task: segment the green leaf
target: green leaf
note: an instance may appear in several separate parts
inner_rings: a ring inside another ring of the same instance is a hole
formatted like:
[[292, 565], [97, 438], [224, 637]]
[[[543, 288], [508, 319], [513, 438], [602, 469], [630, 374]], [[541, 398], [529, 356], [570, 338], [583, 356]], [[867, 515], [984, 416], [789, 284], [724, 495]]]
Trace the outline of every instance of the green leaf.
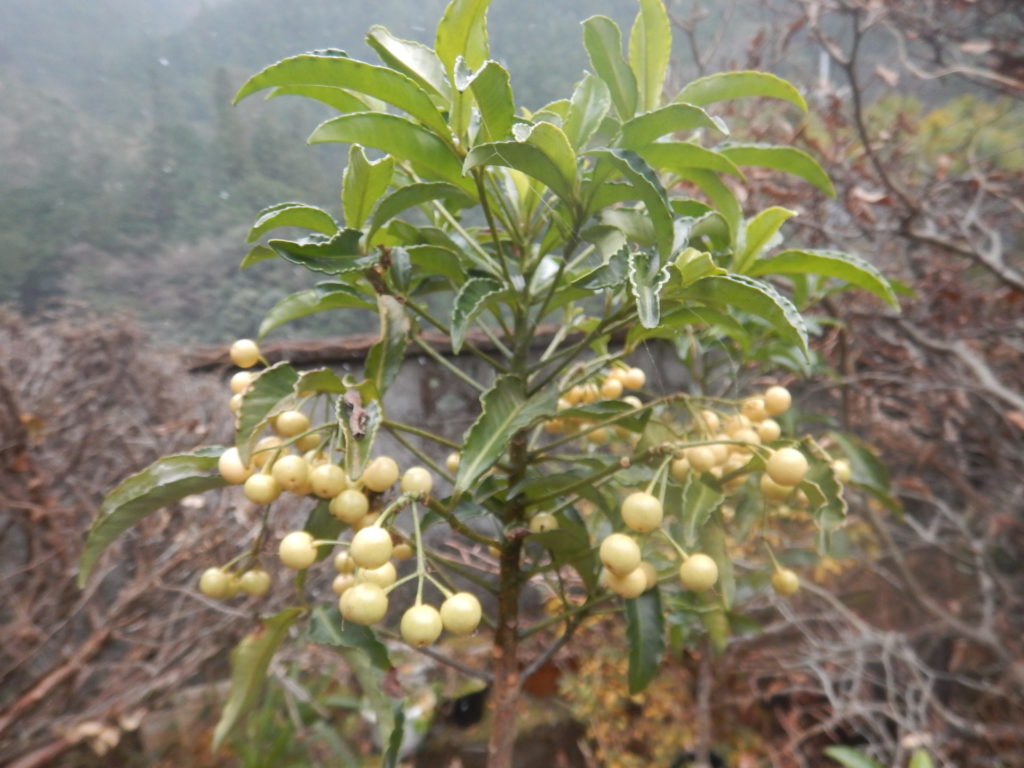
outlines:
[[829, 746], [824, 749], [825, 755], [847, 768], [882, 768], [884, 767], [859, 751], [849, 747], [841, 746]]
[[927, 749], [919, 748], [914, 750], [907, 768], [934, 768], [934, 762]]
[[743, 346], [747, 336], [746, 332], [740, 324], [730, 316], [708, 307], [682, 307], [663, 313], [657, 327], [648, 329], [636, 324], [628, 331], [625, 347], [627, 352], [634, 350], [639, 343], [652, 338], [675, 339], [679, 337], [681, 328], [688, 325], [701, 325], [718, 327], [726, 333], [741, 342]]
[[248, 464], [253, 443], [259, 430], [272, 416], [286, 408], [294, 398], [294, 386], [299, 377], [294, 368], [284, 361], [262, 370], [243, 394], [236, 427], [235, 442], [243, 464]]
[[382, 295], [377, 298], [380, 323], [380, 338], [368, 351], [365, 363], [365, 378], [375, 383], [377, 393], [383, 395], [396, 378], [404, 360], [408, 339], [410, 324], [402, 304], [391, 295]]
[[254, 242], [269, 230], [279, 227], [300, 227], [316, 231], [332, 237], [336, 234], [339, 227], [330, 214], [320, 208], [299, 203], [293, 203], [283, 207], [276, 207], [271, 211], [262, 213], [248, 233], [246, 242]]
[[401, 39], [394, 36], [384, 26], [374, 25], [369, 30], [366, 41], [378, 54], [386, 65], [402, 72], [417, 82], [420, 86], [446, 101], [450, 99], [450, 87], [443, 65], [433, 50], [419, 42]]
[[126, 478], [106, 495], [101, 504], [97, 517], [90, 527], [79, 562], [78, 587], [84, 587], [92, 570], [102, 554], [113, 540], [148, 515], [187, 496], [227, 485], [217, 470], [218, 458], [226, 448], [219, 446], [209, 446], [192, 452], [172, 455], [161, 458], [143, 470]]
[[621, 130], [621, 136], [619, 144], [623, 147], [637, 151], [645, 147], [665, 135], [705, 128], [715, 130], [727, 136], [729, 132], [727, 126], [720, 118], [714, 117], [698, 106], [681, 103], [673, 103], [652, 111], [642, 114], [623, 123]]
[[723, 605], [726, 610], [731, 608], [735, 594], [735, 579], [732, 561], [727, 545], [725, 527], [720, 510], [716, 510], [709, 517], [700, 530], [700, 544], [702, 551], [715, 560], [719, 573], [717, 588], [721, 596]]
[[635, 410], [630, 404], [616, 400], [604, 400], [559, 411], [558, 418], [575, 419], [586, 421], [603, 422], [618, 417], [613, 425], [638, 433], [643, 432], [652, 412], [648, 409], [627, 417], [623, 415]]
[[367, 236], [368, 241], [378, 229], [396, 216], [410, 208], [435, 200], [446, 200], [460, 207], [472, 204], [473, 200], [462, 188], [446, 182], [417, 182], [402, 186], [397, 190], [381, 200], [372, 216]]
[[403, 703], [399, 702], [394, 706], [393, 725], [392, 730], [388, 740], [387, 748], [382, 757], [382, 768], [397, 768], [405, 730], [405, 721], [406, 715]]
[[738, 71], [714, 74], [691, 82], [681, 90], [674, 100], [701, 106], [725, 100], [746, 97], [765, 97], [786, 100], [806, 112], [807, 104], [797, 89], [787, 81], [769, 73], [754, 71]]
[[608, 86], [613, 104], [623, 121], [633, 117], [637, 109], [638, 91], [636, 78], [623, 56], [622, 49], [621, 31], [615, 22], [604, 16], [593, 16], [583, 21], [583, 30], [584, 44], [595, 72]]
[[303, 612], [302, 608], [293, 607], [285, 609], [273, 616], [263, 620], [260, 627], [244, 637], [231, 653], [231, 684], [229, 696], [216, 727], [213, 738], [213, 750], [217, 751], [227, 737], [256, 702], [262, 689], [270, 661], [293, 624]]
[[663, 172], [684, 173], [689, 169], [697, 168], [730, 174], [743, 179], [743, 173], [729, 157], [690, 142], [657, 142], [649, 144], [638, 150], [638, 154], [651, 166]]
[[479, 142], [491, 142], [507, 140], [510, 136], [515, 115], [515, 104], [508, 71], [495, 61], [487, 61], [485, 65], [471, 78], [469, 86], [477, 103], [480, 114], [479, 128], [475, 139]]
[[466, 172], [480, 166], [502, 166], [511, 168], [539, 181], [564, 200], [569, 201], [573, 200], [573, 190], [570, 182], [563, 177], [558, 166], [544, 151], [534, 144], [514, 141], [476, 145], [466, 156], [463, 167]]
[[486, 21], [486, 14], [490, 0], [451, 0], [448, 5], [436, 31], [435, 49], [439, 58], [450, 76], [454, 73], [456, 60], [461, 56], [472, 71], [478, 69], [489, 56], [489, 46]]
[[474, 277], [465, 282], [454, 299], [451, 318], [451, 338], [452, 352], [457, 355], [461, 349], [469, 325], [474, 319], [485, 307], [489, 299], [502, 292], [504, 286], [498, 281], [490, 278], [480, 277]]
[[[710, 607], [700, 614], [701, 621], [707, 632], [711, 647], [716, 654], [720, 654], [724, 652], [727, 646], [731, 631], [728, 615], [725, 610], [720, 607]], [[709, 604], [719, 602], [710, 597], [705, 597], [704, 600]]]
[[629, 690], [631, 694], [641, 693], [656, 675], [665, 651], [664, 638], [663, 617], [659, 589], [655, 587], [634, 598], [624, 600], [624, 610], [627, 621], [628, 659], [628, 674]]
[[533, 126], [526, 137], [525, 141], [541, 150], [551, 161], [557, 169], [559, 174], [569, 189], [575, 191], [577, 187], [577, 160], [575, 152], [568, 138], [562, 129], [551, 123], [542, 122]]
[[811, 156], [799, 149], [791, 147], [751, 144], [732, 144], [719, 147], [718, 151], [739, 165], [750, 165], [782, 171], [805, 179], [830, 197], [836, 196], [834, 187], [826, 172]]
[[328, 368], [324, 367], [302, 372], [294, 385], [293, 390], [297, 397], [302, 397], [311, 392], [333, 394], [337, 395], [344, 394], [347, 388], [337, 374]]
[[270, 259], [279, 257], [278, 252], [266, 245], [257, 245], [249, 251], [240, 264], [240, 269], [245, 269], [255, 264]]
[[847, 433], [833, 431], [828, 434], [839, 446], [843, 455], [850, 461], [852, 483], [858, 487], [867, 490], [891, 509], [898, 509], [899, 503], [891, 494], [891, 483], [888, 469], [868, 445], [856, 437]]
[[366, 94], [399, 108], [428, 127], [444, 136], [448, 134], [447, 123], [428, 95], [416, 81], [397, 71], [338, 55], [303, 54], [281, 60], [253, 76], [240, 88], [232, 103], [236, 104], [248, 95], [269, 87], [305, 85], [339, 87]]
[[629, 46], [629, 61], [637, 83], [640, 106], [641, 110], [653, 110], [659, 105], [666, 74], [669, 66], [672, 41], [671, 28], [668, 16], [662, 0], [640, 0], [640, 9], [631, 32]]
[[592, 590], [596, 588], [598, 576], [597, 569], [597, 559], [585, 526], [574, 515], [563, 515], [558, 529], [530, 535], [530, 540], [548, 549], [551, 554], [553, 567], [558, 568], [569, 566], [576, 570], [587, 589]]
[[426, 274], [442, 276], [446, 278], [456, 285], [466, 279], [466, 269], [460, 264], [459, 255], [455, 252], [443, 247], [430, 245], [409, 246], [406, 250], [409, 255], [411, 262]]
[[871, 293], [898, 309], [899, 303], [888, 280], [869, 262], [853, 255], [827, 250], [802, 250], [790, 249], [773, 256], [755, 261], [747, 272], [753, 276], [772, 274], [813, 274], [840, 279]]
[[366, 257], [359, 248], [362, 234], [359, 230], [344, 229], [330, 239], [319, 235], [302, 238], [296, 241], [278, 240], [270, 240], [268, 244], [278, 256], [315, 272], [332, 275], [364, 269], [375, 261], [375, 257]]
[[[750, 274], [750, 268], [760, 253], [770, 247], [777, 237], [779, 230], [784, 222], [798, 213], [785, 208], [773, 206], [763, 211], [747, 223], [743, 245], [735, 261], [735, 268], [737, 272]], [[754, 274], [767, 274], [763, 271], [758, 271]]]
[[459, 158], [445, 142], [434, 132], [398, 115], [365, 112], [339, 116], [327, 121], [318, 126], [307, 141], [312, 144], [332, 142], [356, 143], [378, 149], [399, 159], [409, 161], [420, 174], [451, 182], [472, 195], [474, 190], [472, 182], [463, 176]]
[[273, 330], [290, 321], [313, 314], [329, 310], [347, 308], [374, 309], [374, 304], [358, 291], [346, 285], [337, 283], [321, 283], [318, 287], [297, 292], [285, 297], [276, 303], [264, 317], [259, 328], [257, 337], [262, 338]]
[[573, 94], [563, 128], [572, 146], [577, 150], [581, 150], [596, 132], [607, 114], [611, 106], [611, 97], [607, 86], [601, 79], [590, 73], [586, 73], [584, 77], [576, 87]]
[[783, 338], [799, 347], [806, 356], [810, 356], [806, 328], [803, 318], [790, 301], [780, 294], [769, 284], [742, 275], [728, 274], [704, 278], [680, 291], [680, 295], [714, 304], [724, 304], [761, 317], [770, 323]]
[[660, 267], [658, 257], [642, 251], [629, 254], [628, 263], [629, 267], [627, 275], [631, 291], [636, 301], [638, 318], [644, 328], [655, 328], [660, 322], [660, 293], [669, 278], [668, 266]]
[[702, 190], [728, 225], [730, 240], [735, 243], [738, 238], [739, 227], [742, 219], [742, 209], [734, 194], [719, 178], [714, 172], [697, 168], [675, 168], [674, 173], [682, 180], [689, 181]]
[[[336, 540], [341, 534], [345, 527], [345, 523], [331, 514], [329, 510], [329, 500], [320, 500], [309, 514], [303, 527], [304, 530], [313, 536], [315, 540], [326, 541]], [[331, 556], [334, 546], [317, 546], [316, 562], [322, 561]]]
[[627, 247], [623, 247], [611, 256], [607, 263], [594, 269], [576, 280], [572, 284], [574, 288], [578, 288], [588, 291], [600, 291], [608, 289], [620, 289], [627, 279], [629, 268], [629, 252]]
[[683, 495], [683, 507], [681, 520], [684, 540], [683, 545], [689, 548], [695, 547], [699, 540], [701, 532], [713, 513], [719, 509], [724, 501], [724, 497], [720, 492], [704, 482], [698, 477], [691, 475], [686, 484]]
[[310, 640], [315, 643], [337, 648], [357, 649], [364, 652], [374, 667], [385, 672], [392, 668], [387, 649], [376, 637], [369, 627], [344, 621], [336, 609], [318, 605], [311, 611]]
[[516, 376], [506, 375], [500, 377], [481, 397], [481, 414], [464, 434], [462, 456], [454, 488], [454, 494], [458, 495], [471, 488], [478, 478], [499, 460], [506, 450], [515, 433], [530, 426], [539, 419], [549, 416], [554, 412], [557, 399], [557, 391], [551, 387], [528, 398], [526, 394], [524, 382]]
[[370, 162], [361, 146], [355, 144], [350, 147], [347, 165], [343, 174], [342, 197], [342, 207], [347, 227], [354, 229], [360, 229], [370, 214], [374, 206], [385, 192], [390, 184], [393, 175], [394, 161], [390, 156], [385, 156], [375, 161]]
[[686, 248], [677, 256], [673, 265], [679, 277], [678, 284], [684, 287], [702, 278], [712, 275], [726, 273], [723, 269], [717, 266], [709, 253], [699, 251], [694, 248]]
[[656, 174], [641, 156], [629, 150], [619, 149], [600, 149], [587, 153], [598, 157], [610, 164], [630, 182], [636, 190], [638, 198], [643, 201], [655, 233], [659, 253], [666, 258], [671, 251], [674, 239], [673, 219], [666, 192]]
[[343, 88], [333, 86], [311, 85], [290, 85], [274, 88], [267, 97], [267, 100], [284, 96], [293, 95], [311, 99], [327, 105], [342, 113], [366, 111], [370, 108], [366, 102]]

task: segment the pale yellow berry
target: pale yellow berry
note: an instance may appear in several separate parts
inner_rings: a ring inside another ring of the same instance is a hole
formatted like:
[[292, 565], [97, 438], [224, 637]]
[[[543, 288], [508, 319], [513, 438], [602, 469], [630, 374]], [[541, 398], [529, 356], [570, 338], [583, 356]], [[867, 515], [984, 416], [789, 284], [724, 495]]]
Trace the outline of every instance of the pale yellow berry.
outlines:
[[258, 504], [269, 504], [280, 496], [282, 491], [281, 487], [275, 479], [270, 475], [261, 473], [250, 476], [245, 482], [243, 488], [244, 495], [251, 501]]
[[230, 378], [230, 389], [235, 394], [242, 394], [251, 384], [256, 377], [254, 374], [248, 371], [238, 371]]
[[623, 384], [621, 380], [617, 378], [613, 378], [609, 376], [603, 382], [601, 386], [601, 396], [605, 399], [617, 399], [623, 394]]
[[280, 413], [274, 420], [274, 431], [283, 438], [293, 437], [302, 433], [310, 428], [310, 423], [309, 419], [303, 412], [296, 410], [290, 410]]
[[754, 425], [762, 443], [768, 443], [778, 439], [781, 434], [781, 428], [776, 420], [768, 418]]
[[309, 484], [313, 493], [322, 498], [333, 498], [340, 494], [347, 487], [347, 479], [344, 471], [340, 466], [333, 464], [319, 464], [309, 474]]
[[260, 352], [257, 344], [253, 341], [249, 339], [239, 339], [232, 344], [229, 352], [232, 362], [240, 368], [251, 368], [260, 360]]
[[254, 468], [251, 464], [247, 467], [242, 464], [239, 453], [236, 447], [230, 447], [218, 458], [218, 469], [221, 475], [228, 483], [235, 484], [239, 484], [243, 483], [252, 475]]
[[794, 486], [800, 483], [804, 478], [808, 470], [808, 462], [805, 456], [797, 449], [786, 447], [775, 450], [766, 463], [766, 471], [776, 483], [781, 485]]
[[637, 367], [630, 367], [622, 377], [622, 382], [625, 388], [633, 390], [639, 390], [643, 388], [646, 382], [646, 375], [644, 371]]
[[290, 454], [278, 458], [271, 469], [272, 476], [283, 489], [295, 492], [300, 492], [305, 489], [308, 480], [309, 470], [307, 463], [301, 456]]
[[403, 493], [412, 494], [420, 494], [428, 497], [432, 489], [433, 480], [431, 474], [426, 468], [416, 466], [408, 469], [402, 476], [400, 488]]
[[768, 388], [764, 395], [765, 410], [769, 416], [776, 416], [785, 412], [790, 408], [792, 401], [792, 397], [788, 389], [782, 386], [777, 385]]
[[711, 588], [718, 580], [719, 573], [717, 565], [711, 557], [702, 553], [694, 553], [685, 559], [679, 568], [679, 576], [685, 588], [695, 591], [704, 591]]
[[399, 467], [392, 457], [384, 456], [378, 456], [364, 470], [360, 480], [365, 487], [374, 492], [383, 492], [389, 489], [399, 479]]

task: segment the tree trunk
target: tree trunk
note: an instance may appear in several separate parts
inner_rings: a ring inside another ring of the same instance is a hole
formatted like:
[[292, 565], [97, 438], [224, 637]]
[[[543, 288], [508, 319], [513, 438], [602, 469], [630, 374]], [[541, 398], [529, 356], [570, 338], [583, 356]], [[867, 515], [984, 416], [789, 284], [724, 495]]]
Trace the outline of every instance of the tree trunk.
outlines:
[[517, 704], [520, 691], [518, 661], [518, 623], [519, 565], [522, 543], [521, 538], [513, 537], [506, 542], [501, 554], [498, 616], [492, 653], [494, 679], [491, 693], [492, 725], [488, 749], [488, 768], [512, 768], [516, 734]]

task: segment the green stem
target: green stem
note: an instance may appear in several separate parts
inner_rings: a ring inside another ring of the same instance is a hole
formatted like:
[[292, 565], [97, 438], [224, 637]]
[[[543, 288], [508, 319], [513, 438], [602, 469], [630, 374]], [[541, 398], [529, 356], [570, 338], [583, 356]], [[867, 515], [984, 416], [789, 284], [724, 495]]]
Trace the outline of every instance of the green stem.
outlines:
[[480, 392], [487, 391], [485, 387], [449, 361], [420, 336], [416, 334], [413, 338], [414, 343], [432, 359], [466, 384]]
[[419, 606], [422, 602], [423, 583], [426, 572], [425, 561], [420, 522], [417, 506], [414, 502], [411, 509], [414, 527], [414, 538], [416, 550], [417, 566], [417, 574], [418, 578], [415, 605]]
[[423, 429], [391, 420], [385, 419], [381, 421], [381, 425], [390, 430], [396, 430], [416, 435], [422, 438], [450, 448], [459, 449], [461, 445], [445, 438]]

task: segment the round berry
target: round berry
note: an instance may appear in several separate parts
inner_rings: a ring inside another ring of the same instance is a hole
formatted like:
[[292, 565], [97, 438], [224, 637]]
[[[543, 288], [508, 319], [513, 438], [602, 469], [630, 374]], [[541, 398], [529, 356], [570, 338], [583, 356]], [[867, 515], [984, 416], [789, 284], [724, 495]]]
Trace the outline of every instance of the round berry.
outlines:
[[404, 561], [410, 559], [414, 554], [414, 549], [409, 543], [404, 542], [394, 545], [393, 558], [399, 561]]
[[355, 489], [346, 489], [332, 499], [329, 505], [329, 510], [332, 515], [350, 525], [354, 525], [364, 518], [369, 510], [369, 502], [365, 494]]
[[710, 471], [718, 462], [715, 453], [710, 446], [693, 446], [686, 449], [684, 453], [685, 457], [691, 468], [697, 472], [701, 473]]
[[414, 494], [420, 494], [428, 497], [432, 489], [432, 485], [433, 481], [432, 476], [428, 470], [422, 467], [416, 466], [408, 469], [403, 475], [401, 481], [400, 488], [403, 493]]
[[662, 503], [654, 496], [645, 492], [635, 492], [626, 497], [621, 506], [621, 514], [624, 522], [630, 529], [642, 533], [648, 533], [658, 528], [661, 524], [663, 517]]
[[646, 561], [642, 561], [640, 567], [643, 571], [646, 578], [647, 585], [647, 589], [650, 589], [656, 586], [658, 582], [658, 575], [654, 566], [650, 563]]
[[754, 426], [762, 443], [769, 443], [779, 438], [781, 434], [781, 428], [777, 421], [768, 417]]
[[360, 529], [352, 539], [349, 551], [353, 559], [359, 567], [369, 569], [377, 568], [387, 562], [392, 555], [393, 545], [390, 534], [381, 527], [375, 526]]
[[670, 475], [677, 482], [681, 484], [685, 483], [689, 475], [690, 469], [690, 465], [686, 458], [680, 458], [672, 461], [670, 465]]
[[763, 474], [759, 483], [761, 491], [765, 498], [774, 501], [784, 501], [793, 493], [793, 486], [786, 486], [778, 484], [767, 474]]
[[763, 420], [769, 416], [766, 410], [764, 398], [759, 397], [751, 397], [744, 400], [741, 406], [742, 413], [752, 422], [758, 422]]
[[629, 395], [622, 398], [622, 402], [630, 406], [635, 409], [642, 408], [643, 404], [641, 400], [637, 396]]
[[791, 486], [796, 486], [803, 480], [808, 470], [808, 463], [806, 458], [799, 450], [786, 447], [774, 451], [766, 463], [766, 471], [777, 484]]
[[851, 465], [848, 459], [842, 458], [835, 460], [832, 465], [837, 481], [844, 484], [849, 483], [852, 479], [852, 472]]
[[357, 624], [370, 625], [378, 622], [386, 616], [388, 605], [388, 597], [381, 586], [367, 582], [362, 582], [356, 584], [344, 592], [339, 599], [339, 608], [344, 618]]
[[206, 596], [215, 599], [226, 598], [229, 594], [231, 577], [227, 572], [220, 568], [213, 567], [205, 570], [200, 577], [198, 587], [200, 592]]
[[240, 587], [242, 591], [251, 596], [263, 596], [269, 591], [271, 584], [271, 578], [268, 572], [260, 568], [253, 568], [242, 574], [240, 578]]
[[637, 367], [630, 367], [622, 377], [622, 382], [625, 388], [633, 390], [639, 390], [643, 388], [646, 382], [646, 376], [643, 370]]
[[309, 532], [299, 530], [288, 533], [280, 542], [278, 553], [283, 565], [294, 570], [304, 570], [316, 561], [318, 551], [314, 543], [314, 538]]
[[619, 576], [608, 570], [603, 571], [602, 580], [609, 590], [625, 598], [635, 598], [647, 590], [647, 575], [642, 567], [638, 567], [624, 576]]
[[361, 479], [364, 486], [373, 492], [383, 492], [389, 489], [399, 478], [399, 468], [395, 460], [387, 456], [381, 456], [374, 459], [364, 470]]
[[608, 429], [601, 427], [603, 428], [598, 428], [591, 431], [586, 434], [586, 438], [588, 441], [597, 445], [606, 445], [610, 439], [610, 435]]
[[361, 569], [357, 576], [357, 581], [374, 583], [383, 588], [386, 588], [394, 584], [397, 579], [397, 572], [394, 565], [390, 562], [386, 562], [377, 568], [369, 569]]
[[314, 467], [309, 474], [309, 484], [314, 494], [321, 498], [334, 498], [344, 491], [347, 485], [347, 480], [344, 470], [338, 465], [326, 463]]
[[531, 533], [541, 533], [558, 529], [559, 525], [557, 518], [549, 513], [543, 512], [536, 514], [530, 518], [529, 525]]
[[760, 445], [760, 438], [757, 432], [751, 428], [744, 428], [736, 431], [732, 438], [733, 440], [749, 444], [747, 445], [740, 445], [734, 444], [730, 445], [730, 449], [731, 453], [736, 454], [749, 455], [751, 451], [750, 445]]
[[446, 467], [450, 473], [456, 473], [460, 465], [460, 461], [461, 457], [459, 452], [451, 452], [446, 459]]
[[582, 390], [581, 401], [586, 404], [590, 404], [596, 402], [600, 399], [600, 391], [597, 385], [593, 383], [587, 383], [582, 386]]
[[787, 568], [780, 568], [774, 572], [771, 578], [771, 582], [774, 590], [780, 595], [785, 596], [790, 596], [796, 593], [800, 587], [800, 580], [798, 575], [793, 571]]
[[245, 482], [252, 474], [255, 468], [251, 465], [247, 467], [242, 464], [239, 453], [236, 447], [230, 447], [218, 458], [218, 469], [221, 475], [228, 483], [235, 484], [240, 484]]
[[355, 578], [352, 574], [346, 573], [338, 573], [332, 582], [332, 591], [339, 597], [345, 593], [346, 591], [357, 583]]
[[[314, 432], [310, 432], [297, 438], [294, 444], [297, 450], [302, 452], [313, 451], [319, 448], [322, 440], [321, 434]], [[325, 455], [324, 461], [328, 460]]]
[[231, 377], [229, 386], [233, 394], [241, 394], [245, 392], [252, 383], [256, 377], [254, 374], [248, 371], [238, 371]]
[[603, 381], [600, 390], [601, 396], [605, 399], [613, 400], [618, 398], [622, 395], [624, 386], [621, 380], [610, 376]]
[[470, 592], [460, 592], [452, 595], [443, 602], [440, 609], [440, 614], [445, 630], [454, 635], [461, 636], [470, 634], [476, 630], [482, 618], [482, 608], [478, 599]]
[[699, 419], [703, 426], [705, 432], [711, 434], [717, 433], [720, 428], [720, 420], [718, 414], [713, 411], [705, 409], [699, 413]]
[[303, 489], [307, 484], [309, 472], [308, 465], [302, 457], [294, 454], [283, 455], [275, 461], [271, 470], [272, 477], [283, 489], [295, 492]]
[[612, 533], [603, 540], [599, 549], [600, 560], [608, 570], [619, 576], [624, 576], [639, 567], [641, 562], [641, 551], [635, 540], [626, 534], [618, 533]]
[[792, 397], [788, 389], [782, 386], [777, 385], [768, 388], [765, 393], [763, 398], [766, 412], [770, 416], [776, 416], [785, 412], [790, 408], [792, 401]]
[[282, 489], [276, 480], [270, 475], [261, 473], [250, 476], [245, 482], [243, 488], [244, 495], [251, 501], [258, 504], [269, 504], [280, 496]]
[[751, 420], [741, 413], [731, 415], [725, 420], [724, 431], [729, 437], [733, 437], [739, 430], [751, 428], [752, 424]]
[[338, 573], [343, 574], [350, 574], [354, 572], [356, 565], [350, 554], [344, 550], [340, 550], [335, 556], [333, 562], [334, 566]]
[[695, 591], [704, 591], [711, 588], [718, 580], [718, 568], [714, 560], [708, 555], [701, 553], [695, 553], [686, 558], [679, 568], [679, 576], [685, 588]]
[[310, 420], [303, 412], [296, 410], [288, 410], [279, 414], [274, 420], [273, 426], [276, 433], [284, 438], [293, 437], [304, 432], [310, 428]]
[[256, 467], [261, 467], [265, 465], [275, 453], [275, 450], [281, 446], [282, 442], [280, 438], [275, 436], [267, 436], [259, 440], [255, 445], [252, 452], [251, 457], [252, 464]]
[[237, 416], [241, 411], [243, 395], [239, 394], [235, 394], [228, 400], [228, 407], [231, 412]]
[[230, 358], [235, 365], [241, 368], [251, 368], [260, 360], [260, 352], [256, 343], [250, 339], [239, 339], [232, 344], [229, 351]]
[[432, 644], [441, 634], [443, 626], [442, 619], [437, 609], [427, 603], [413, 606], [406, 610], [402, 617], [400, 627], [401, 634], [405, 642], [415, 647], [422, 647]]

